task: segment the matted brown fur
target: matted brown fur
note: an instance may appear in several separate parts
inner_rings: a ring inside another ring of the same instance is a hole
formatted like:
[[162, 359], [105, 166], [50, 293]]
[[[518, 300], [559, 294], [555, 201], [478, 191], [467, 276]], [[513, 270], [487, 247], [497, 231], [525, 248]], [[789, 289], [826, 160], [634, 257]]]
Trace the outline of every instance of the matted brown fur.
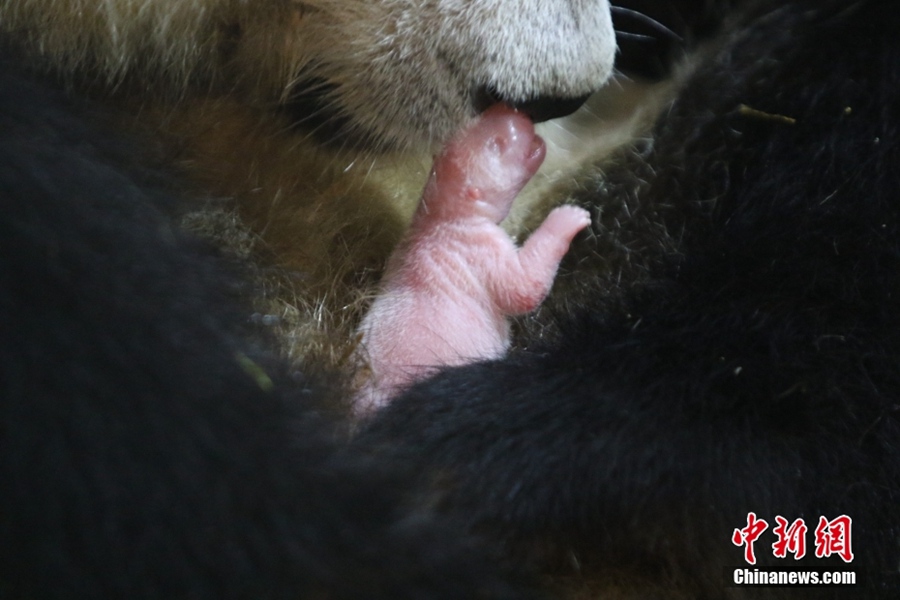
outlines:
[[[432, 161], [429, 152], [372, 153], [323, 147], [307, 137], [292, 134], [286, 119], [223, 98], [171, 105], [140, 111], [140, 128], [150, 128], [165, 141], [171, 159], [192, 183], [197, 205], [185, 218], [186, 227], [257, 266], [261, 294], [256, 306], [282, 338], [285, 352], [293, 360], [352, 370], [359, 366], [346, 363], [356, 344], [354, 329], [375, 292], [384, 262], [404, 232], [415, 207]], [[553, 206], [566, 201], [584, 177], [596, 177], [596, 167], [611, 150], [630, 141], [645, 127], [667, 96], [668, 86], [649, 86], [619, 81], [574, 115], [562, 121], [538, 125], [550, 148], [547, 162], [522, 194], [504, 225], [512, 235], [525, 236]]]
[[[257, 266], [260, 288], [257, 310], [280, 334], [291, 359], [343, 366], [354, 345], [353, 329], [376, 287], [381, 267], [409, 220], [438, 144], [475, 115], [471, 90], [483, 84], [512, 101], [542, 94], [578, 95], [601, 85], [611, 72], [615, 44], [605, 0], [566, 2], [483, 0], [476, 2], [377, 0], [0, 0], [0, 34], [24, 51], [34, 64], [52, 71], [120, 114], [120, 125], [161, 146], [161, 155], [185, 177], [187, 196], [197, 202], [185, 219], [186, 226]], [[565, 123], [547, 124], [541, 131], [551, 146], [547, 163], [518, 203], [506, 226], [514, 233], [527, 228], [531, 216], [564, 199], [575, 173], [624, 139], [653, 112], [630, 100], [623, 104], [601, 100]], [[325, 83], [324, 101], [360, 145], [327, 144], [289, 108], [295, 96]], [[634, 90], [615, 86], [612, 95], [630, 96]]]
[[[612, 32], [604, 0], [564, 3], [579, 31], [569, 30], [550, 2], [486, 0], [463, 5], [445, 0], [415, 3], [398, 0], [187, 0], [181, 2], [125, 0], [0, 0], [0, 32], [39, 68], [56, 73], [76, 91], [110, 108], [120, 127], [155, 145], [154, 151], [180, 175], [189, 203], [182, 224], [247, 264], [256, 284], [254, 317], [274, 329], [287, 357], [305, 366], [336, 368], [349, 381], [360, 365], [348, 362], [357, 343], [355, 328], [377, 288], [382, 266], [410, 220], [439, 142], [475, 115], [470, 96], [473, 85], [485, 82], [512, 100], [542, 93], [582, 93], [605, 82], [612, 65]], [[611, 83], [575, 115], [537, 127], [548, 143], [548, 160], [520, 197], [504, 226], [512, 235], [524, 235], [555, 205], [566, 201], [583, 177], [593, 177], [602, 158], [646, 128], [668, 96], [668, 86], [644, 86], [623, 80]], [[290, 108], [293, 97], [326, 82], [325, 101], [361, 144], [327, 143]], [[510, 6], [520, 18], [507, 19]]]

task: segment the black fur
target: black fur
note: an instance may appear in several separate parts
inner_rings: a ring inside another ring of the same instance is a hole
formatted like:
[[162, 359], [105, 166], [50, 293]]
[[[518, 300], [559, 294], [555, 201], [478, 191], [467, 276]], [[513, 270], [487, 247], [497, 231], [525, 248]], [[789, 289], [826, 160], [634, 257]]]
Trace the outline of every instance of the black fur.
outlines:
[[[522, 325], [521, 349], [504, 360], [447, 371], [416, 387], [375, 418], [353, 449], [340, 451], [331, 437], [336, 426], [316, 413], [317, 382], [286, 372], [249, 338], [228, 270], [174, 230], [165, 214], [171, 199], [154, 173], [134, 170], [121, 145], [103, 137], [54, 92], [0, 68], [0, 597], [386, 597], [512, 597], [518, 593], [461, 533], [466, 527], [503, 541], [513, 556], [545, 561], [559, 572], [576, 565], [590, 574], [702, 598], [741, 597], [741, 590], [726, 588], [725, 566], [740, 566], [742, 551], [729, 541], [751, 510], [767, 519], [851, 515], [859, 587], [811, 589], [812, 597], [897, 598], [900, 555], [900, 317], [894, 307], [900, 281], [900, 104], [900, 15], [891, 1], [749, 0], [687, 82], [648, 143], [642, 144], [578, 198], [597, 213], [592, 235], [580, 239], [539, 321]], [[685, 1], [702, 24], [734, 2]], [[405, 491], [418, 485], [440, 489], [441, 523], [423, 506], [432, 496]], [[743, 590], [745, 597], [794, 596], [804, 589]], [[756, 543], [761, 563], [774, 563], [766, 541]], [[399, 464], [412, 465], [422, 477], [413, 479]], [[807, 565], [844, 565], [810, 558]]]
[[[772, 558], [774, 516], [806, 519], [810, 549], [818, 516], [851, 515], [858, 587], [807, 590], [813, 597], [900, 598], [900, 239], [900, 11], [890, 1], [749, 1], [742, 17], [685, 84], [676, 104], [662, 116], [653, 138], [579, 199], [597, 211], [593, 235], [580, 239], [546, 312], [557, 317], [520, 341], [529, 348], [502, 360], [450, 370], [414, 388], [376, 417], [364, 439], [419, 461], [428, 478], [439, 472], [448, 510], [506, 541], [512, 552], [658, 581], [707, 599], [726, 595], [726, 567], [743, 565], [742, 550], [729, 541], [752, 510], [772, 524], [755, 548], [762, 564], [792, 565]], [[811, 552], [804, 565], [843, 567], [841, 561], [815, 559]], [[800, 589], [769, 589], [746, 594], [798, 594]], [[555, 341], [542, 342], [537, 335], [558, 331]]]
[[409, 480], [398, 471], [359, 457], [335, 457], [334, 425], [314, 413], [314, 383], [289, 376], [245, 339], [245, 329], [228, 269], [175, 230], [159, 207], [171, 208], [171, 197], [151, 183], [157, 176], [129, 168], [125, 144], [105, 138], [52, 90], [22, 79], [4, 62], [0, 68], [0, 455], [0, 598], [423, 598], [522, 597], [498, 575], [487, 558], [448, 523], [437, 524], [407, 491]]

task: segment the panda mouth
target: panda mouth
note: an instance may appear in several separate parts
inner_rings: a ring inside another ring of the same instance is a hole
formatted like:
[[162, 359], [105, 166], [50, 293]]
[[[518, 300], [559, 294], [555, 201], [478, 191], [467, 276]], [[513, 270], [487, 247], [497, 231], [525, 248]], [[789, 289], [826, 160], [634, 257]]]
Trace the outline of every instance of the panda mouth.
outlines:
[[[312, 78], [295, 85], [296, 91], [280, 109], [290, 118], [292, 130], [300, 132], [325, 146], [370, 150], [379, 147], [380, 142], [358, 131], [349, 117], [340, 111], [333, 101], [334, 85], [322, 79]], [[477, 115], [498, 104], [505, 104], [529, 117], [533, 122], [538, 123], [566, 116], [578, 110], [591, 95], [587, 94], [574, 97], [540, 96], [525, 100], [513, 100], [506, 98], [490, 86], [477, 86], [469, 95], [472, 109]]]
[[533, 122], [538, 123], [570, 115], [579, 109], [590, 97], [590, 93], [574, 97], [540, 96], [522, 101], [511, 100], [505, 98], [490, 86], [481, 86], [472, 93], [472, 104], [479, 115], [495, 104], [502, 103], [507, 105], [529, 117]]

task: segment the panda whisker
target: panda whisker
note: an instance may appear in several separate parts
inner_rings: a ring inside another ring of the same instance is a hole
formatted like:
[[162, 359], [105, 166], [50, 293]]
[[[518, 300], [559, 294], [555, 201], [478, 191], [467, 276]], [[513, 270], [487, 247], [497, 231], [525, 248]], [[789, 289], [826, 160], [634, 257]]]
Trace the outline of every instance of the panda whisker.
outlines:
[[[650, 27], [656, 31], [670, 38], [682, 42], [683, 38], [666, 26], [655, 19], [641, 12], [620, 6], [610, 5], [611, 12], [615, 14], [617, 13], [621, 15], [633, 18]], [[617, 30], [617, 34], [624, 33]]]

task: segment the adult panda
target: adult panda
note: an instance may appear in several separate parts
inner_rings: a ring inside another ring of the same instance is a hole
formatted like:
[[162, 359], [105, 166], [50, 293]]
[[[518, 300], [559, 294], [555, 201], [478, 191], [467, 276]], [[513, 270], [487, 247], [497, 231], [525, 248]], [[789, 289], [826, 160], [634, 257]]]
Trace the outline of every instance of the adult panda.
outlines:
[[[518, 350], [502, 361], [447, 371], [415, 388], [373, 419], [348, 455], [334, 457], [333, 424], [312, 414], [324, 393], [306, 370], [299, 386], [245, 340], [240, 313], [216, 307], [235, 289], [211, 262], [183, 244], [146, 197], [168, 198], [154, 174], [122, 164], [120, 149], [94, 137], [69, 108], [16, 75], [7, 76], [4, 188], [10, 216], [4, 260], [4, 442], [5, 520], [4, 593], [11, 595], [154, 595], [238, 596], [313, 593], [346, 597], [432, 593], [498, 596], [517, 593], [448, 529], [472, 528], [485, 539], [498, 537], [512, 557], [568, 576], [575, 564], [580, 585], [627, 594], [715, 597], [732, 593], [722, 566], [741, 566], [744, 551], [730, 540], [752, 512], [768, 520], [850, 516], [859, 588], [812, 589], [814, 595], [895, 596], [898, 441], [892, 371], [893, 213], [896, 118], [890, 95], [896, 84], [896, 18], [883, 2], [752, 2], [688, 6], [727, 15], [724, 33], [695, 56], [672, 108], [663, 112], [651, 137], [575, 185], [581, 202], [596, 212], [593, 235], [580, 240], [543, 313], [521, 323]], [[155, 141], [209, 140], [210, 122], [191, 133], [191, 115], [213, 115], [211, 123], [238, 123], [224, 139], [242, 139], [246, 123], [259, 139], [278, 139], [287, 105], [273, 116], [257, 91], [225, 84], [226, 93], [195, 103], [153, 95], [140, 101]], [[216, 30], [228, 69], [186, 74], [209, 88], [246, 62], [246, 40], [271, 39], [255, 19]], [[186, 152], [187, 178], [219, 194], [210, 165], [230, 165], [229, 157], [204, 148]], [[110, 103], [127, 113], [145, 75], [160, 76], [153, 65], [111, 80], [125, 92]], [[3, 20], [10, 39], [40, 20], [10, 4]], [[65, 73], [111, 64], [62, 51], [54, 56]], [[438, 499], [442, 522], [421, 515], [421, 495]], [[309, 23], [318, 13], [291, 8], [287, 24]], [[73, 87], [111, 106], [105, 93], [81, 80]], [[412, 464], [425, 478], [413, 483], [393, 468]], [[396, 486], [424, 489], [407, 498]], [[757, 545], [759, 560], [779, 564]], [[808, 556], [805, 566], [834, 565]]]

